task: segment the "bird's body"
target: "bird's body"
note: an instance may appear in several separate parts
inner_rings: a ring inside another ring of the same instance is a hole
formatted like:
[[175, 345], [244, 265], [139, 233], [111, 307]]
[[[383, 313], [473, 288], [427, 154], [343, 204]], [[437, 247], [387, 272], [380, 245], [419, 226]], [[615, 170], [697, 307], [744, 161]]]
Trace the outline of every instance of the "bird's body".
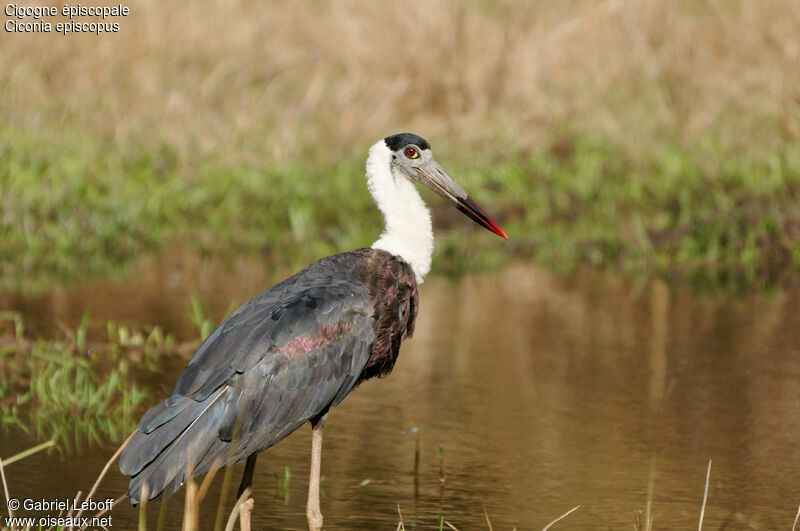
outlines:
[[390, 373], [397, 358], [401, 341], [412, 334], [418, 302], [415, 274], [405, 261], [379, 249], [361, 249], [323, 258], [249, 301], [221, 324], [200, 347], [180, 377], [170, 396], [147, 412], [120, 460], [121, 471], [132, 476], [128, 494], [137, 501], [144, 485], [150, 499], [171, 494], [184, 483], [188, 463], [194, 475], [205, 473], [218, 459], [217, 466], [231, 457], [236, 463], [275, 444], [303, 424], [319, 416], [340, 402], [360, 381]]
[[323, 258], [247, 302], [214, 330], [199, 348], [179, 378], [170, 396], [146, 412], [120, 456], [120, 470], [131, 476], [129, 492], [132, 502], [171, 494], [182, 485], [188, 474], [197, 475], [234, 461], [248, 460], [239, 494], [251, 483], [256, 454], [275, 444], [308, 421], [313, 425], [311, 472], [307, 513], [310, 529], [320, 529], [322, 522], [318, 496], [322, 431], [327, 413], [363, 380], [390, 373], [397, 359], [401, 342], [412, 334], [418, 306], [417, 286], [430, 269], [434, 243], [430, 214], [413, 183], [425, 184], [451, 202], [468, 217], [504, 238], [506, 234], [455, 182], [433, 158], [428, 142], [416, 135], [405, 133], [387, 137], [371, 147], [366, 165], [368, 189], [382, 213], [387, 227], [373, 246]]

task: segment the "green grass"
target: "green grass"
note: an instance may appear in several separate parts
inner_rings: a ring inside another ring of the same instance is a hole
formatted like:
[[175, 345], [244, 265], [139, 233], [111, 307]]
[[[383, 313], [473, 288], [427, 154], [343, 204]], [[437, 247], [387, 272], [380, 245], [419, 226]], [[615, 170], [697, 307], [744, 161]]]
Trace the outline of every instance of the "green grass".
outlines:
[[135, 371], [158, 372], [159, 362], [164, 354], [191, 353], [196, 343], [178, 344], [169, 336], [164, 335], [159, 327], [151, 327], [148, 331], [134, 330], [109, 322], [107, 326], [108, 340], [87, 340], [88, 316], [75, 331], [66, 330], [64, 340], [26, 338], [21, 318], [14, 312], [0, 312], [0, 424], [6, 429], [16, 427], [36, 440], [51, 439], [69, 451], [86, 445], [121, 441], [133, 430], [149, 395], [144, 388], [133, 382]]
[[[516, 259], [534, 259], [560, 270], [586, 263], [652, 275], [675, 276], [723, 285], [759, 287], [771, 284], [800, 265], [800, 148], [789, 143], [774, 151], [741, 151], [709, 138], [691, 146], [669, 145], [644, 154], [616, 145], [563, 132], [530, 152], [463, 161], [450, 145], [438, 158], [464, 186], [502, 225], [511, 238], [506, 242], [485, 233], [432, 194], [424, 194], [433, 208], [437, 227], [436, 272], [450, 274], [495, 268]], [[186, 159], [166, 146], [154, 152], [120, 151], [113, 145], [97, 146], [81, 136], [59, 135], [42, 143], [6, 129], [0, 132], [6, 148], [0, 152], [0, 185], [4, 191], [0, 249], [1, 280], [6, 287], [32, 289], [122, 270], [142, 253], [156, 253], [173, 242], [200, 252], [225, 255], [258, 253], [275, 262], [299, 267], [320, 256], [370, 244], [380, 232], [381, 219], [367, 192], [363, 179], [364, 145], [335, 162], [319, 158], [278, 164], [220, 160], [210, 156]]]

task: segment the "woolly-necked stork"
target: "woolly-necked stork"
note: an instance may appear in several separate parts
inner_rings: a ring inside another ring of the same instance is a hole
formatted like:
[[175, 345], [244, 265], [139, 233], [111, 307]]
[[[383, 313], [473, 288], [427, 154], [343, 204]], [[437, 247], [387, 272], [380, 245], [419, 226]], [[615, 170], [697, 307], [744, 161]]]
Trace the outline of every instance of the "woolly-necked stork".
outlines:
[[405, 133], [389, 136], [371, 146], [366, 164], [367, 187], [385, 219], [385, 230], [371, 247], [326, 257], [251, 299], [223, 322], [205, 339], [179, 378], [170, 396], [147, 411], [121, 454], [120, 470], [131, 477], [128, 493], [135, 504], [145, 491], [149, 500], [174, 493], [184, 483], [187, 473], [193, 476], [247, 459], [240, 495], [250, 485], [257, 454], [278, 442], [308, 421], [312, 427], [312, 451], [307, 516], [310, 529], [322, 528], [319, 493], [322, 432], [328, 411], [365, 379], [389, 374], [395, 364], [402, 340], [412, 335], [418, 304], [417, 286], [430, 270], [434, 241], [430, 214], [413, 183], [422, 183], [455, 205], [466, 216], [505, 239], [507, 235], [465, 192], [434, 159], [429, 143], [417, 135]]

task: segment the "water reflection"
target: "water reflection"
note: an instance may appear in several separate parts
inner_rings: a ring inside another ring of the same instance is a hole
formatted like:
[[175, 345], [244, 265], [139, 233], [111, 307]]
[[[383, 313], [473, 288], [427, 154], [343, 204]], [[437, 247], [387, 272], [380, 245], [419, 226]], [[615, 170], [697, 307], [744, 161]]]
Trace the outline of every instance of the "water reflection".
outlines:
[[[323, 508], [327, 529], [371, 529], [397, 526], [399, 504], [406, 527], [438, 528], [439, 514], [460, 529], [485, 528], [484, 506], [495, 528], [539, 528], [577, 504], [582, 507], [561, 523], [561, 528], [631, 528], [637, 511], [664, 530], [697, 526], [708, 460], [713, 459], [705, 527], [789, 528], [800, 501], [795, 479], [800, 476], [800, 363], [800, 295], [789, 293], [723, 302], [694, 296], [658, 282], [641, 285], [589, 271], [561, 278], [525, 264], [488, 276], [468, 276], [456, 282], [432, 277], [421, 288], [421, 307], [414, 339], [406, 344], [394, 372], [387, 380], [366, 382], [332, 412], [326, 430], [323, 463]], [[277, 280], [255, 262], [221, 269], [198, 262], [186, 261], [178, 271], [168, 261], [122, 284], [97, 281], [75, 294], [51, 294], [45, 315], [68, 321], [78, 308], [90, 307], [94, 317], [165, 324], [180, 334], [194, 333], [183, 315], [189, 291], [196, 290], [220, 317], [233, 298], [242, 301]], [[255, 528], [302, 529], [305, 525], [304, 509], [311, 430], [303, 428], [260, 458], [255, 476]], [[36, 456], [22, 470], [8, 469], [9, 485], [14, 496], [65, 496], [90, 485], [110, 450], [70, 458]], [[102, 497], [122, 492], [127, 482], [119, 473], [111, 475], [100, 490]], [[126, 506], [112, 512], [122, 528], [135, 523], [136, 513]], [[0, 455], [8, 455], [28, 443], [4, 437]], [[417, 427], [421, 447], [417, 488], [414, 479], [415, 432]], [[442, 448], [448, 481], [441, 489], [438, 447]], [[287, 504], [280, 483], [286, 466], [291, 471]], [[171, 523], [178, 525], [181, 494], [170, 507]], [[215, 502], [206, 503], [204, 518], [213, 519]], [[177, 369], [163, 376], [172, 383]]]
[[289, 268], [266, 267], [259, 259], [240, 257], [228, 260], [218, 257], [205, 257], [183, 250], [178, 249], [158, 256], [146, 257], [136, 264], [125, 278], [95, 278], [70, 287], [62, 286], [48, 292], [32, 294], [16, 292], [0, 293], [0, 309], [12, 309], [22, 313], [27, 328], [36, 336], [58, 337], [62, 328], [73, 329], [80, 323], [84, 310], [88, 310], [92, 319], [103, 328], [108, 319], [139, 326], [145, 324], [159, 325], [180, 339], [188, 340], [197, 338], [197, 332], [187, 313], [191, 294], [197, 294], [217, 323], [235, 305], [243, 303], [256, 294], [293, 273]]

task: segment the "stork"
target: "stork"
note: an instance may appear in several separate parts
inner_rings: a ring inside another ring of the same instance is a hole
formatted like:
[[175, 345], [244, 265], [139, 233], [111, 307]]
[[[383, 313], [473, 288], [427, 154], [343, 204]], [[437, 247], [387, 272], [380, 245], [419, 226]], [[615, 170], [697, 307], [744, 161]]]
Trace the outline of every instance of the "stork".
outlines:
[[133, 503], [138, 503], [145, 492], [147, 499], [160, 499], [175, 492], [187, 478], [247, 459], [239, 494], [251, 485], [257, 454], [282, 440], [308, 421], [313, 426], [309, 489], [306, 513], [310, 530], [322, 529], [319, 493], [322, 434], [328, 412], [364, 380], [389, 374], [396, 362], [402, 340], [412, 335], [418, 307], [418, 286], [430, 269], [434, 244], [431, 216], [413, 183], [422, 183], [455, 205], [465, 215], [497, 235], [507, 239], [503, 230], [481, 209], [435, 160], [428, 142], [415, 134], [403, 133], [386, 137], [371, 146], [366, 164], [367, 187], [385, 219], [385, 229], [374, 245], [321, 259], [250, 300], [219, 325], [200, 346], [177, 381], [169, 397], [146, 412], [121, 454], [119, 466], [124, 474], [131, 476], [128, 492]]

